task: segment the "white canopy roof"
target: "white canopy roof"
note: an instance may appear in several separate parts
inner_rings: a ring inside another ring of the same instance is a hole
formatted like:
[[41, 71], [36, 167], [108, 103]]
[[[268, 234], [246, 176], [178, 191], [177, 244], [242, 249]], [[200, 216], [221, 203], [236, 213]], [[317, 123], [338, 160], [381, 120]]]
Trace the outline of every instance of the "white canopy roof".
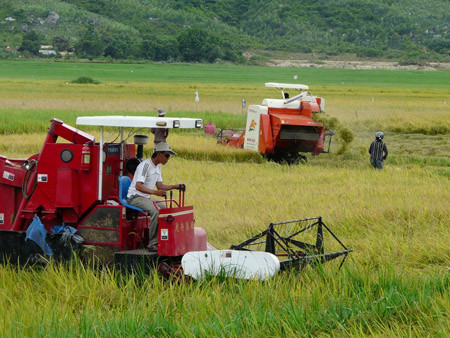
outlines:
[[284, 89], [291, 89], [304, 90], [308, 90], [309, 88], [309, 86], [301, 84], [292, 84], [278, 83], [268, 82], [270, 83], [265, 83], [265, 87], [270, 87], [279, 89], [283, 90]]
[[121, 127], [144, 128], [202, 128], [203, 124], [202, 119], [188, 118], [175, 118], [161, 117], [139, 116], [119, 116], [115, 115], [113, 116], [92, 116], [78, 117], [76, 121], [76, 125], [98, 126], [107, 127]]

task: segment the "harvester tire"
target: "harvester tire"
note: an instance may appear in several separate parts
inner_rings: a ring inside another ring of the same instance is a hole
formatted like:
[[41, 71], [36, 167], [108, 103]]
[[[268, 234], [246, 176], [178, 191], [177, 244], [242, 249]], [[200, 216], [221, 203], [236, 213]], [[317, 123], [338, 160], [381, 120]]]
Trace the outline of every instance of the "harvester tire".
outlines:
[[278, 153], [270, 154], [266, 155], [267, 159], [274, 162], [281, 164], [295, 165], [302, 164], [306, 164], [307, 162], [307, 157], [298, 153], [292, 152], [294, 153]]

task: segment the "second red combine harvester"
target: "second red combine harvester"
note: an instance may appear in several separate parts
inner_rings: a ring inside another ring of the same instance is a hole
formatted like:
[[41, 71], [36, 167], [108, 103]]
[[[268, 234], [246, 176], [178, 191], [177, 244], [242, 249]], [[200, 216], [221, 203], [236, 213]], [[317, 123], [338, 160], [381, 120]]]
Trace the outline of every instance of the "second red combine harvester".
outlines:
[[[250, 105], [248, 109], [246, 128], [240, 133], [230, 130], [220, 130], [218, 137], [218, 141], [224, 144], [257, 152], [265, 156], [269, 160], [281, 163], [296, 164], [307, 159], [302, 153], [309, 153], [317, 155], [323, 152], [328, 152], [333, 132], [327, 130], [323, 124], [314, 120], [313, 114], [324, 112], [325, 102], [324, 98], [312, 96], [307, 85], [299, 84], [265, 83], [266, 87], [281, 89], [282, 99], [264, 99], [261, 105]], [[287, 91], [299, 91], [298, 95], [289, 98]], [[324, 150], [325, 136], [328, 136], [328, 150]]]

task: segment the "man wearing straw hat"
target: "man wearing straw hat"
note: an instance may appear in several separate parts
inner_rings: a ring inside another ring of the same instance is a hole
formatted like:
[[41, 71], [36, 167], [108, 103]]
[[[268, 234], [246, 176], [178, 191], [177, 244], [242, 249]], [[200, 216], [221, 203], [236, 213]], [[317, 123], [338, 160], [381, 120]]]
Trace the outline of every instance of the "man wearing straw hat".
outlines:
[[[180, 189], [181, 184], [171, 185], [162, 184], [161, 167], [167, 163], [171, 155], [177, 155], [166, 142], [160, 142], [155, 145], [154, 151], [150, 159], [141, 162], [136, 169], [133, 179], [128, 190], [127, 199], [129, 204], [140, 208], [148, 212], [150, 217], [149, 234], [149, 243], [147, 247], [151, 251], [157, 251], [158, 236], [158, 221], [159, 213], [158, 208], [165, 208], [164, 203], [152, 197], [152, 195], [162, 197], [166, 196], [166, 191], [176, 189]], [[154, 201], [159, 206], [156, 208]]]

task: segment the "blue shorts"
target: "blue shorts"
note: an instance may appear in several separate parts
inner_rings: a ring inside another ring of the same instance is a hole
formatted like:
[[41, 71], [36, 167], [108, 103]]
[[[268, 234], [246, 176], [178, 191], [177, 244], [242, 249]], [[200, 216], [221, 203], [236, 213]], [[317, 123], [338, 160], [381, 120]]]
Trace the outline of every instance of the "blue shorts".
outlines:
[[371, 158], [370, 157], [370, 162], [374, 168], [379, 169], [383, 169], [383, 160], [378, 160]]

